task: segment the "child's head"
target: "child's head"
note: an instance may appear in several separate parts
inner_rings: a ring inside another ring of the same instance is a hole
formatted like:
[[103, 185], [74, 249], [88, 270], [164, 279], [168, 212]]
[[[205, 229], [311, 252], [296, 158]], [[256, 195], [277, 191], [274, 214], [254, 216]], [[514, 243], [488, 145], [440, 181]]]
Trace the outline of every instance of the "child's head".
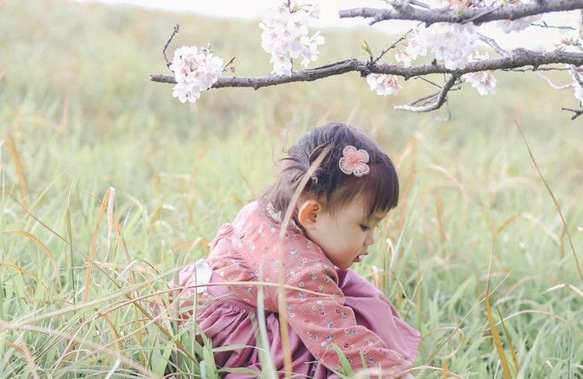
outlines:
[[[304, 136], [287, 152], [287, 156], [282, 159], [282, 165], [276, 182], [263, 193], [260, 200], [263, 204], [272, 203], [274, 207], [285, 212], [297, 188], [310, 166], [327, 147], [331, 148], [328, 153], [307, 184], [294, 211], [294, 218], [301, 226], [308, 237], [320, 246], [328, 257], [337, 267], [348, 268], [354, 262], [360, 260], [359, 256], [368, 253], [368, 246], [374, 242], [372, 231], [376, 225], [398, 202], [399, 185], [396, 171], [392, 162], [376, 143], [362, 131], [341, 123], [331, 123], [311, 131]], [[352, 166], [344, 163], [352, 160]]]

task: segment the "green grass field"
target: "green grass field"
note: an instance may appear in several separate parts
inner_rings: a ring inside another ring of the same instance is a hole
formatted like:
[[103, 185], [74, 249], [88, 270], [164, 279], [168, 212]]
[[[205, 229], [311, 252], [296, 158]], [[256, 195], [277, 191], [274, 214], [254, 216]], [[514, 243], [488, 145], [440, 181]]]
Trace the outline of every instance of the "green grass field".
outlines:
[[[571, 121], [561, 107], [578, 107], [572, 91], [557, 92], [534, 73], [497, 73], [497, 95], [483, 98], [469, 86], [451, 94], [447, 108], [421, 115], [393, 111], [393, 105], [409, 102], [434, 90], [422, 81], [401, 82], [403, 89], [399, 97], [383, 98], [370, 91], [364, 79], [354, 74], [319, 81], [261, 89], [221, 89], [203, 93], [197, 105], [183, 104], [171, 97], [171, 86], [149, 82], [149, 74], [168, 73], [161, 52], [176, 22], [182, 27], [171, 47], [212, 43], [214, 52], [227, 60], [234, 56], [239, 76], [262, 75], [271, 71], [268, 54], [262, 51], [258, 24], [68, 1], [5, 0], [0, 5], [0, 378], [31, 377], [162, 377], [170, 355], [184, 377], [217, 377], [210, 346], [196, 344], [193, 328], [179, 330], [174, 322], [152, 323], [147, 303], [167, 296], [165, 284], [177, 270], [209, 253], [207, 245], [220, 225], [231, 220], [239, 208], [275, 178], [275, 163], [284, 148], [309, 129], [332, 121], [346, 122], [367, 130], [397, 162], [402, 188], [400, 203], [384, 224], [372, 254], [354, 268], [381, 287], [406, 320], [422, 332], [423, 339], [414, 374], [419, 378], [503, 378], [505, 364], [514, 378], [583, 378], [583, 285], [574, 254], [583, 265], [583, 179], [582, 120]], [[318, 65], [349, 57], [367, 58], [359, 46], [364, 37], [377, 53], [396, 39], [364, 30], [323, 30], [326, 40]], [[531, 159], [515, 122], [522, 127], [533, 153], [565, 216], [565, 226]], [[570, 80], [566, 72], [550, 75], [559, 84]], [[490, 280], [489, 310], [485, 305], [486, 289]], [[373, 265], [383, 272], [373, 279]]]

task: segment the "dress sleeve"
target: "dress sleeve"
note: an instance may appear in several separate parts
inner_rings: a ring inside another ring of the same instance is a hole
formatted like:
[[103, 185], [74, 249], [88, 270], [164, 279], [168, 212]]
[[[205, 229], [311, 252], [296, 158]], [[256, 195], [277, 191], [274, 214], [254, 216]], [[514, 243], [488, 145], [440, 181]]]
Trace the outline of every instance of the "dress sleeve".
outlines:
[[[332, 345], [338, 346], [348, 359], [354, 371], [363, 367], [363, 359], [368, 368], [382, 368], [386, 378], [396, 378], [404, 371], [411, 367], [412, 363], [397, 352], [388, 348], [384, 342], [372, 331], [361, 325], [358, 325], [352, 308], [344, 305], [344, 296], [338, 285], [338, 277], [333, 267], [319, 262], [307, 262], [301, 270], [296, 272], [292, 279], [286, 284], [306, 290], [287, 290], [286, 299], [288, 311], [288, 321], [292, 329], [297, 333], [314, 357], [327, 367], [334, 370], [340, 371], [340, 360], [336, 351]], [[307, 291], [317, 292], [323, 295], [311, 293]]]

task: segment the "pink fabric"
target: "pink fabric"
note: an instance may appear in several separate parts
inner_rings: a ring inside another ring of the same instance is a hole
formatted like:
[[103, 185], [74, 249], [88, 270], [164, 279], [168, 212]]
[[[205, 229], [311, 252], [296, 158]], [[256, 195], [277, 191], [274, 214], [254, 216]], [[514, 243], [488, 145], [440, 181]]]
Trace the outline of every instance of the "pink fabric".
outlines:
[[[211, 339], [214, 347], [236, 344], [256, 346], [255, 337], [254, 313], [257, 305], [257, 286], [253, 284], [259, 277], [268, 282], [277, 282], [279, 270], [285, 269], [285, 284], [303, 289], [287, 290], [286, 299], [295, 372], [319, 378], [335, 377], [330, 370], [340, 370], [340, 361], [331, 344], [339, 346], [355, 370], [362, 367], [361, 353], [369, 367], [381, 367], [389, 370], [386, 377], [392, 378], [410, 367], [416, 358], [420, 334], [399, 318], [396, 310], [380, 291], [352, 270], [341, 270], [334, 267], [319, 247], [304, 236], [300, 228], [293, 224], [287, 228], [283, 245], [283, 263], [279, 259], [277, 248], [281, 214], [272, 209], [263, 209], [256, 201], [242, 208], [232, 224], [223, 225], [211, 245], [211, 253], [207, 261], [213, 272], [212, 282], [248, 282], [249, 286], [210, 286], [201, 296], [207, 298], [228, 295], [224, 298], [209, 301], [197, 315], [197, 321], [206, 335]], [[264, 287], [264, 305], [271, 352], [278, 370], [283, 369], [283, 355], [280, 342], [277, 299], [277, 290], [273, 287]], [[215, 360], [221, 367], [246, 367], [260, 371], [260, 363], [257, 349], [249, 348], [231, 352], [217, 353]], [[184, 269], [180, 276], [180, 285], [188, 285], [192, 278], [192, 269]], [[182, 296], [191, 297], [194, 293], [187, 291]], [[320, 293], [324, 296], [312, 294], [303, 290]]]

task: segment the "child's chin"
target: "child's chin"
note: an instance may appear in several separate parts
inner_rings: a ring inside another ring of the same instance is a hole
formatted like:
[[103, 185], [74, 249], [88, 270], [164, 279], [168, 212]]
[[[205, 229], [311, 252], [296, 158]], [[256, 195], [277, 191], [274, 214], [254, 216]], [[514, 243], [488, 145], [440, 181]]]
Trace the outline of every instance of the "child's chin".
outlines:
[[347, 264], [337, 265], [338, 268], [346, 270], [347, 269], [351, 268], [351, 266], [352, 266], [354, 262], [351, 262]]

